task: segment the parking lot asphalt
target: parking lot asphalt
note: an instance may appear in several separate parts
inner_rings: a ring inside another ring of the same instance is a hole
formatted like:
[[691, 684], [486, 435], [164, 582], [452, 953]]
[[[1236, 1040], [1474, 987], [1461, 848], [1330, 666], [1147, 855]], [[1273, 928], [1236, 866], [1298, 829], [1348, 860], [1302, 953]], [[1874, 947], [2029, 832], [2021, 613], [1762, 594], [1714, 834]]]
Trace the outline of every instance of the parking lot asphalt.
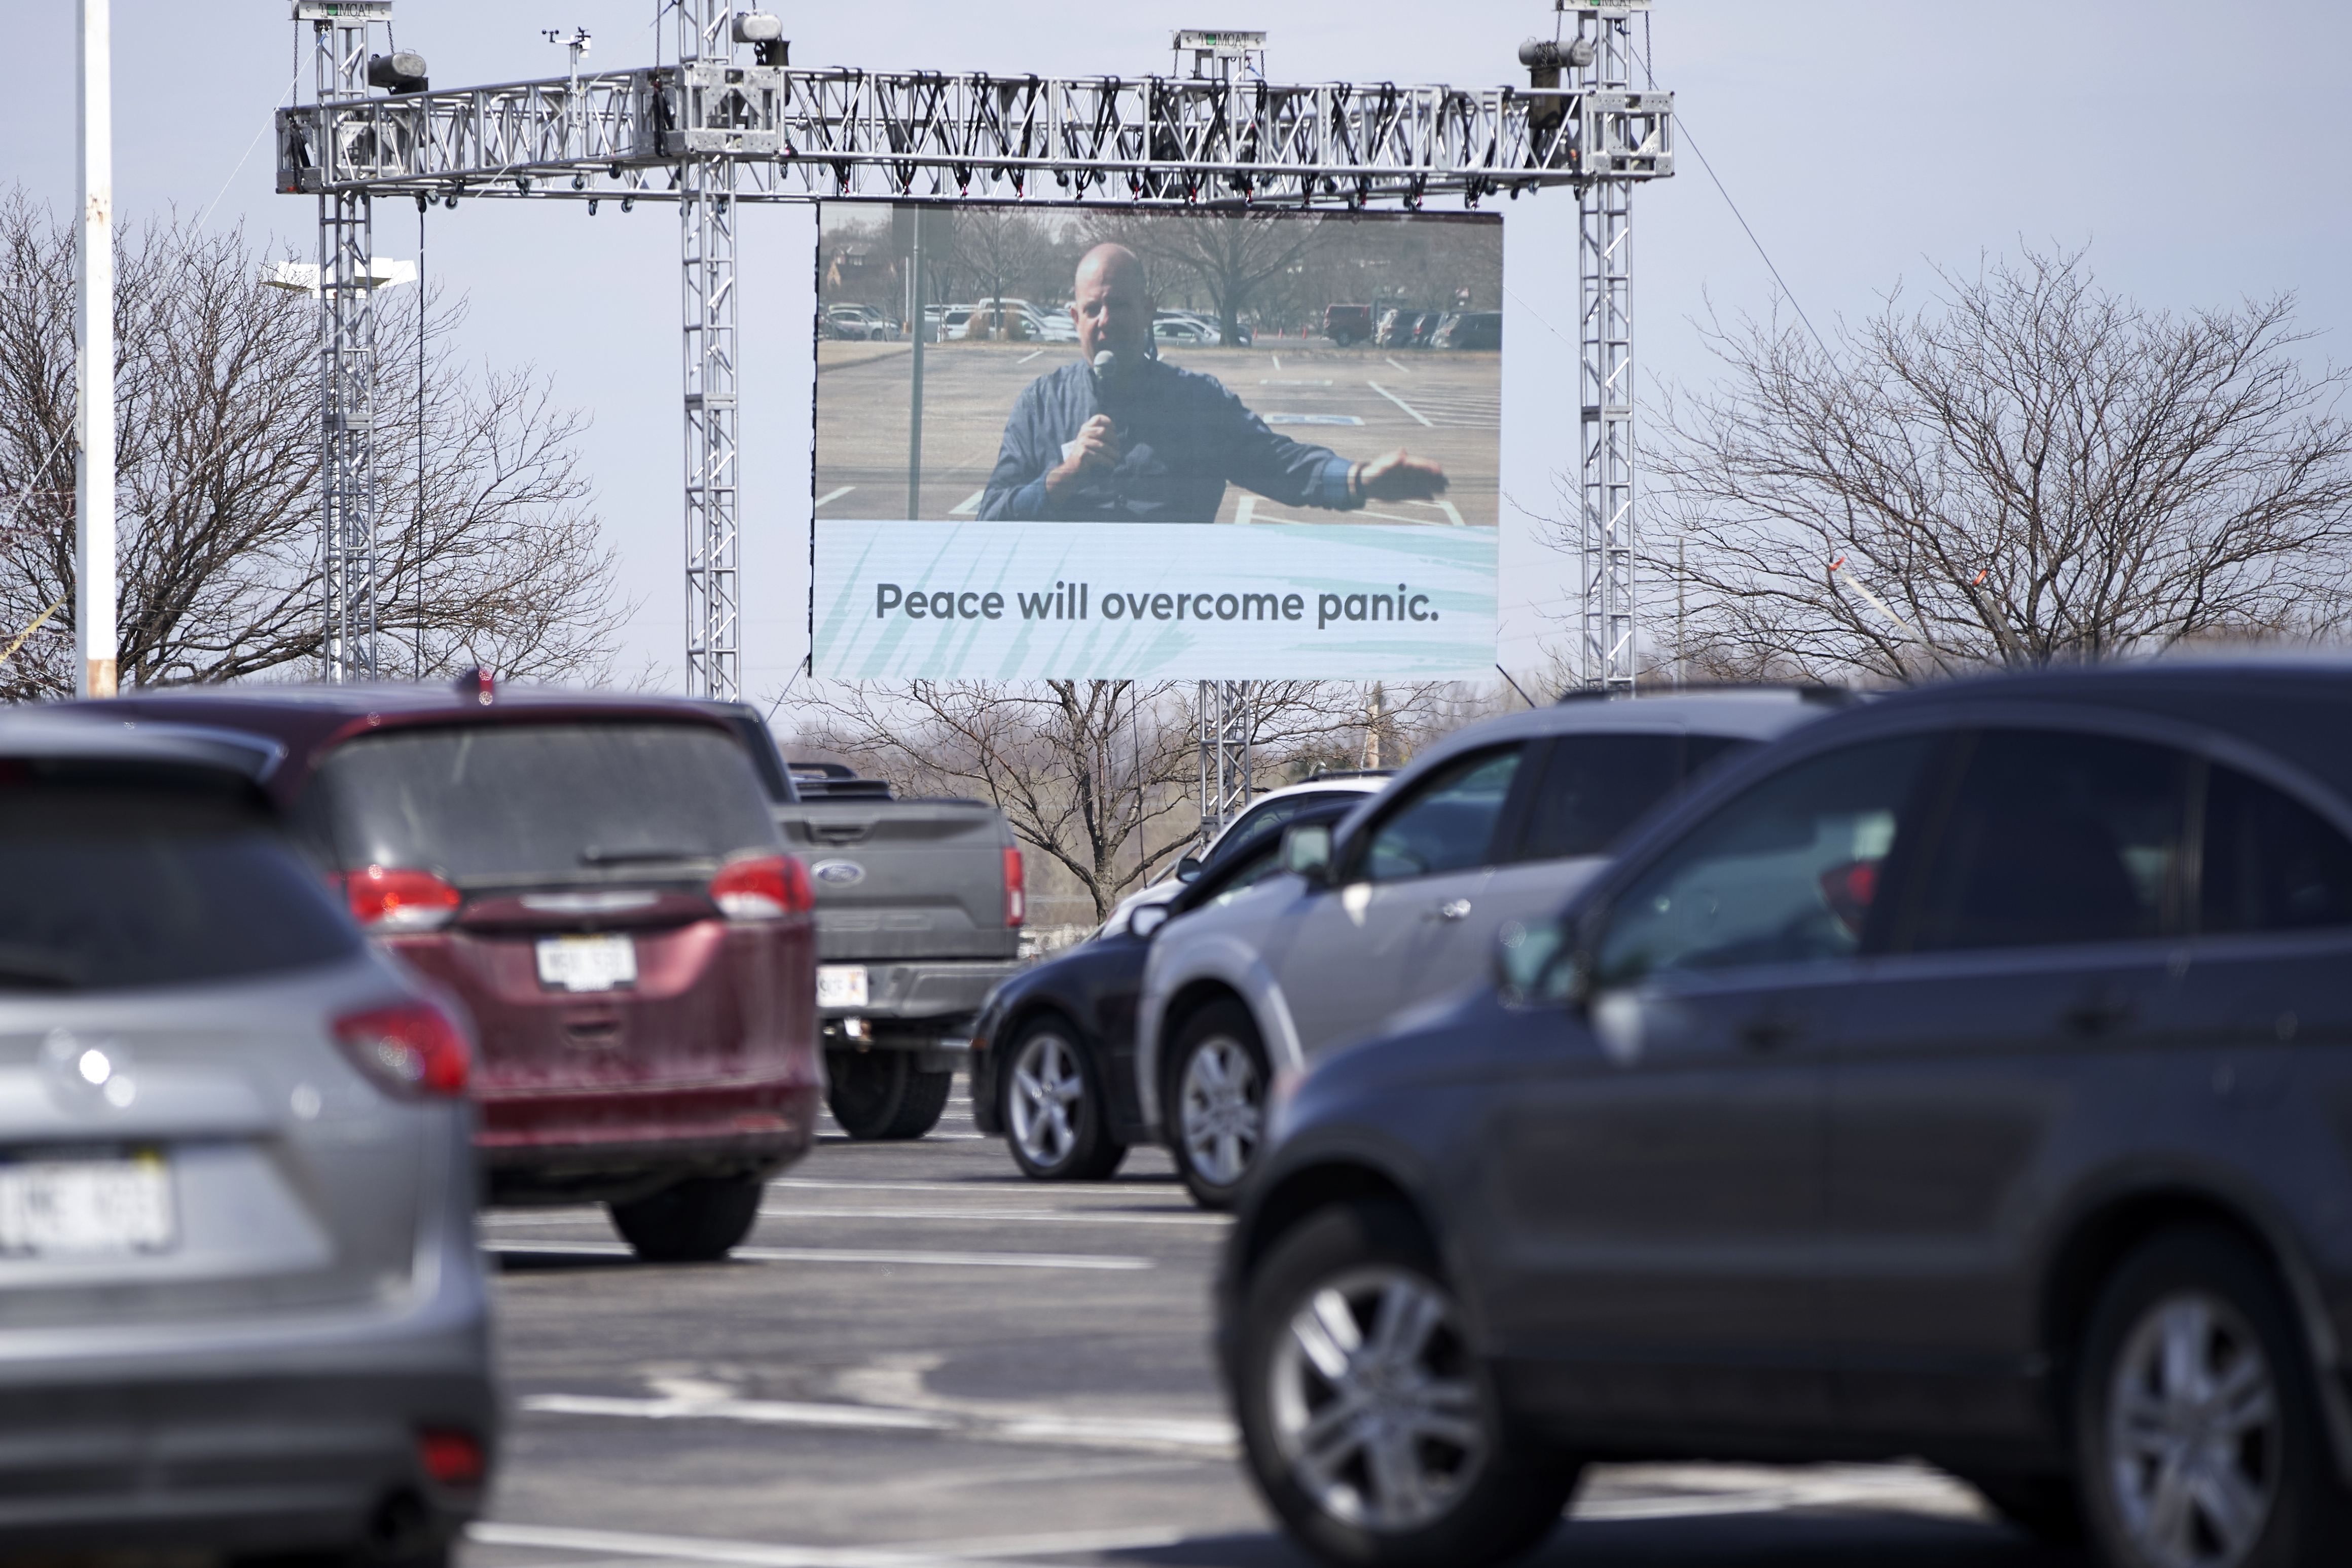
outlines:
[[[1225, 1221], [1193, 1208], [1159, 1151], [1138, 1150], [1114, 1181], [1050, 1186], [1020, 1179], [1000, 1143], [974, 1134], [961, 1085], [939, 1131], [918, 1144], [857, 1145], [831, 1133], [808, 1159], [772, 1185], [752, 1239], [725, 1265], [667, 1267], [633, 1262], [596, 1209], [492, 1212], [484, 1240], [497, 1257], [501, 1366], [512, 1410], [504, 1464], [488, 1512], [459, 1555], [467, 1568], [730, 1563], [780, 1568], [866, 1568], [1033, 1563], [1060, 1568], [1294, 1568], [1309, 1561], [1284, 1542], [1242, 1475], [1207, 1348], [1207, 1290]], [[2032, 1546], [1989, 1519], [1972, 1491], [1922, 1466], [1660, 1465], [1596, 1469], [1535, 1563], [1570, 1565], [1922, 1564], [1929, 1568], [2028, 1568], [2075, 1559]]]
[[[1395, 502], [1345, 514], [1281, 507], [1229, 486], [1217, 522], [1406, 522], [1496, 527], [1499, 499], [1499, 355], [1491, 352], [1392, 350], [1293, 340], [1264, 341], [1251, 349], [1161, 349], [1167, 362], [1215, 376], [1282, 434], [1360, 461], [1401, 448], [1441, 462], [1450, 481], [1443, 504]], [[905, 518], [912, 346], [821, 341], [818, 351], [814, 486], [820, 518]], [[1074, 344], [948, 343], [926, 348], [921, 519], [974, 517], [1014, 401], [1028, 382], [1065, 363], [1078, 351]]]

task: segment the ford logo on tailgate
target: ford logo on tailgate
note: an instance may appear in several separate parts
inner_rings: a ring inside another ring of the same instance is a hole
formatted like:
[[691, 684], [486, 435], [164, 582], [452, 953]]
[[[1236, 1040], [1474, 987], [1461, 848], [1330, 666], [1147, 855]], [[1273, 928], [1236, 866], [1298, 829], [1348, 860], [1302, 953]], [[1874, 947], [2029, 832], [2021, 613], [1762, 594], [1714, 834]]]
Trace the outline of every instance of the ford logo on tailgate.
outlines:
[[856, 862], [844, 860], [829, 860], [818, 862], [811, 868], [811, 873], [817, 881], [835, 886], [850, 886], [861, 882], [866, 874], [865, 867]]

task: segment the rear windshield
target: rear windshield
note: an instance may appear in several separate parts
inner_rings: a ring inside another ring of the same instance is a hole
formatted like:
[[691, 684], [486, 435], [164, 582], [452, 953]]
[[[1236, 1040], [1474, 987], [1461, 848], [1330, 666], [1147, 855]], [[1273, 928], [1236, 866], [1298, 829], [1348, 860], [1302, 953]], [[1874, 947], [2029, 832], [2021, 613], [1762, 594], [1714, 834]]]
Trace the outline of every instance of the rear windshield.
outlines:
[[61, 991], [186, 984], [299, 968], [350, 956], [361, 948], [359, 933], [272, 821], [245, 798], [242, 784], [163, 789], [111, 769], [97, 777], [71, 768], [29, 776], [23, 763], [0, 764], [0, 992]]
[[740, 851], [776, 852], [781, 842], [765, 799], [741, 745], [719, 730], [658, 723], [488, 725], [367, 736], [340, 747], [322, 766], [320, 781], [337, 855], [349, 868], [373, 864], [430, 870], [459, 884], [647, 875], [720, 861]]

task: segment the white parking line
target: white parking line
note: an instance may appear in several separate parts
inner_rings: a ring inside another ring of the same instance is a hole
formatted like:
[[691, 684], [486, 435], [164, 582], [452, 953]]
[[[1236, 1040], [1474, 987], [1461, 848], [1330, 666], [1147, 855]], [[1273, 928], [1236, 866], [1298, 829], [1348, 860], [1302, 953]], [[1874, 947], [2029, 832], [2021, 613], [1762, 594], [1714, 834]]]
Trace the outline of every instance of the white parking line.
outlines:
[[1254, 493], [1244, 492], [1237, 505], [1234, 519], [1235, 525], [1252, 525], [1255, 521], [1255, 504], [1258, 498]]
[[1412, 373], [1410, 368], [1403, 365], [1391, 357], [1383, 356], [1385, 361], [1392, 366], [1402, 372], [1409, 375]]
[[[1108, 1271], [1146, 1270], [1156, 1266], [1151, 1259], [1111, 1255], [884, 1250], [755, 1247], [736, 1247], [729, 1256], [740, 1261], [1050, 1269]], [[485, 1250], [500, 1255], [549, 1255], [634, 1256], [633, 1249], [625, 1243], [595, 1241], [578, 1242], [494, 1240], [484, 1243]]]
[[1227, 1453], [1237, 1448], [1238, 1432], [1231, 1423], [1221, 1419], [1185, 1416], [1063, 1416], [1048, 1412], [930, 1410], [888, 1406], [742, 1399], [706, 1396], [611, 1396], [551, 1394], [524, 1396], [520, 1406], [529, 1413], [656, 1420], [721, 1420], [754, 1425], [961, 1434], [992, 1439], [1125, 1450]]
[[1314, 380], [1262, 378], [1258, 384], [1265, 386], [1329, 387], [1334, 383], [1328, 379]]
[[742, 1568], [923, 1568], [927, 1565], [985, 1562], [1003, 1563], [1024, 1557], [1150, 1550], [1180, 1543], [1186, 1532], [1174, 1527], [1145, 1527], [1117, 1531], [868, 1547], [825, 1547], [477, 1521], [467, 1528], [467, 1540], [479, 1544], [739, 1565]]
[[955, 516], [975, 515], [986, 492], [984, 488], [975, 492], [952, 509], [950, 515]]
[[772, 1188], [919, 1192], [938, 1195], [968, 1194], [994, 1200], [1026, 1196], [1047, 1201], [1074, 1194], [1093, 1193], [1135, 1197], [1165, 1195], [1172, 1200], [1182, 1200], [1184, 1190], [1172, 1180], [1159, 1182], [1054, 1183], [1050, 1186], [1010, 1179], [982, 1183], [958, 1181], [904, 1182], [814, 1177], [775, 1177], [766, 1184]]
[[1224, 1227], [1233, 1223], [1231, 1215], [1209, 1212], [1136, 1214], [1066, 1209], [1042, 1210], [939, 1208], [935, 1209], [762, 1207], [760, 1218], [792, 1219], [891, 1219], [919, 1221], [980, 1219], [992, 1222], [1181, 1225]]
[[856, 486], [843, 486], [817, 498], [814, 504], [814, 507], [820, 507], [855, 490]]
[[1278, 371], [1282, 369], [1282, 362], [1277, 355], [1269, 354], [1269, 358], [1272, 362], [1273, 368]]
[[1425, 427], [1433, 427], [1433, 422], [1395, 394], [1377, 382], [1368, 381], [1367, 385], [1401, 409]]
[[1045, 350], [1040, 348], [1016, 361], [1016, 366], [1027, 363], [1043, 354]]

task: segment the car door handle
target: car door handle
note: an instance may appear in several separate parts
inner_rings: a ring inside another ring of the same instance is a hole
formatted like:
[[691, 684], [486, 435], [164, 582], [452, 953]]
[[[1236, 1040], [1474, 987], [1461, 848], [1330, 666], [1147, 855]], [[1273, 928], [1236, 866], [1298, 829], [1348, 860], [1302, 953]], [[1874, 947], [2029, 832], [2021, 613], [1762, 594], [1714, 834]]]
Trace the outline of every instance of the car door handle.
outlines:
[[1472, 903], [1466, 899], [1453, 899], [1437, 905], [1433, 913], [1433, 917], [1448, 922], [1455, 922], [1465, 918], [1472, 911]]
[[1801, 1019], [1785, 1015], [1769, 1014], [1750, 1019], [1738, 1027], [1738, 1036], [1743, 1044], [1759, 1049], [1774, 1049], [1790, 1043], [1803, 1035], [1805, 1026]]
[[2129, 1022], [2135, 1011], [2127, 1001], [2113, 997], [2095, 997], [2077, 1003], [2061, 1012], [2060, 1020], [2069, 1032], [2081, 1037], [2094, 1037], [2109, 1032]]

